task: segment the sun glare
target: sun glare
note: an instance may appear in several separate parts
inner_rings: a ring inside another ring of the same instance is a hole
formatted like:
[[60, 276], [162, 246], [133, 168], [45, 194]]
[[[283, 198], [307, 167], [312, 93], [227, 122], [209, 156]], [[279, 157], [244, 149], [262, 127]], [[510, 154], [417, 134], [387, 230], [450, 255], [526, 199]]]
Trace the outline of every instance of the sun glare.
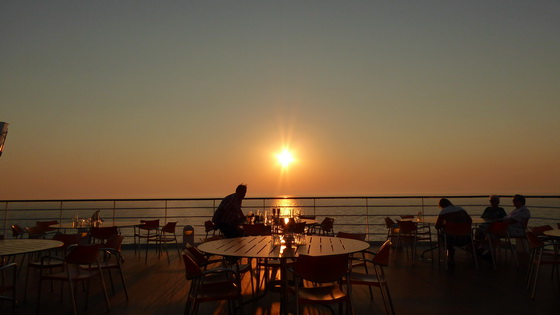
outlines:
[[277, 155], [278, 161], [283, 168], [284, 166], [284, 168], [290, 165], [294, 160], [293, 156], [292, 155], [288, 150], [284, 149], [281, 153]]

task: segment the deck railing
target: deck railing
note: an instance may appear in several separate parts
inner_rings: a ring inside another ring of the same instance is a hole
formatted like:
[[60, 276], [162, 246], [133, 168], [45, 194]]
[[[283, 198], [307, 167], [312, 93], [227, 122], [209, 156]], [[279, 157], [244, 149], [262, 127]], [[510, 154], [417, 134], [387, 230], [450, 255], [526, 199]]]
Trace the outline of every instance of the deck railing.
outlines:
[[[96, 199], [64, 200], [0, 200], [0, 234], [11, 238], [11, 225], [16, 224], [23, 227], [36, 225], [36, 221], [55, 220], [62, 222], [71, 222], [76, 215], [80, 218], [89, 218], [96, 210], [100, 210], [101, 217], [105, 220], [134, 220], [159, 218], [163, 223], [169, 221], [178, 221], [178, 228], [189, 225], [194, 226], [196, 242], [205, 236], [204, 221], [211, 219], [213, 212], [220, 203], [221, 198], [172, 198], [168, 199]], [[335, 217], [335, 231], [355, 232], [366, 233], [369, 241], [384, 240], [386, 233], [384, 217], [397, 218], [402, 215], [417, 215], [420, 211], [426, 216], [436, 216], [439, 211], [437, 204], [441, 196], [342, 196], [338, 197], [278, 197], [246, 198], [243, 202], [243, 211], [247, 214], [250, 210], [254, 213], [269, 211], [273, 208], [279, 208], [283, 211], [297, 210], [305, 214], [314, 214], [320, 222], [325, 217]], [[534, 226], [547, 224], [556, 225], [560, 220], [560, 196], [527, 196], [527, 205], [533, 215], [529, 223]], [[477, 195], [463, 196], [446, 196], [456, 205], [464, 207], [473, 216], [480, 216], [488, 203], [488, 196]], [[512, 196], [502, 196], [502, 205], [508, 213], [513, 209], [511, 201]], [[128, 242], [132, 242], [132, 228], [123, 230]]]

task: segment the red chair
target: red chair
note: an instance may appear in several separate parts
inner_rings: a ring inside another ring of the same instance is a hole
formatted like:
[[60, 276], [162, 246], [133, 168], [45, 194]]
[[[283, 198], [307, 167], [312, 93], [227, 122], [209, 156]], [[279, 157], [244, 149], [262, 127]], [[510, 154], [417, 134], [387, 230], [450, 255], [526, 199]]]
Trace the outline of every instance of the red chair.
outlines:
[[354, 267], [348, 276], [351, 285], [367, 285], [370, 289], [370, 296], [373, 301], [373, 296], [371, 291], [371, 287], [379, 287], [387, 314], [395, 314], [387, 280], [383, 268], [389, 266], [390, 248], [390, 242], [388, 239], [376, 253], [368, 252], [373, 255], [373, 259], [359, 258], [351, 258], [353, 260], [370, 264], [371, 269], [376, 273], [370, 274], [366, 271], [365, 273], [356, 272]]
[[161, 230], [159, 234], [153, 239], [148, 239], [148, 243], [149, 242], [155, 241], [157, 245], [158, 249], [158, 259], [162, 253], [162, 244], [166, 252], [168, 260], [168, 263], [170, 263], [170, 259], [167, 247], [167, 243], [175, 243], [178, 253], [179, 257], [181, 254], [176, 233], [176, 228], [177, 222], [167, 222]]
[[[110, 304], [98, 257], [99, 250], [102, 246], [99, 244], [94, 244], [90, 245], [76, 245], [69, 248], [69, 253], [64, 259], [56, 258], [64, 262], [64, 271], [56, 274], [41, 274], [38, 289], [38, 297], [37, 304], [39, 308], [42, 289], [42, 282], [46, 280], [68, 282], [72, 299], [73, 314], [78, 314], [76, 305], [76, 301], [74, 285], [78, 282], [90, 281], [94, 277], [99, 276], [104, 292], [107, 309], [110, 312]], [[95, 269], [90, 270], [86, 270], [80, 266], [83, 265], [95, 265]], [[87, 289], [85, 294], [89, 293]], [[89, 284], [85, 287], [89, 288]], [[87, 299], [86, 301], [86, 308], [87, 306]]]
[[188, 314], [192, 311], [196, 314], [200, 303], [216, 301], [228, 301], [228, 305], [230, 309], [230, 314], [234, 314], [234, 302], [238, 301], [238, 307], [242, 307], [241, 292], [240, 288], [237, 284], [235, 272], [231, 269], [225, 268], [220, 268], [208, 270], [201, 270], [200, 266], [185, 252], [182, 255], [185, 268], [186, 276], [187, 281], [191, 281], [190, 287], [188, 293], [184, 313]]
[[497, 221], [495, 222], [491, 222], [486, 230], [477, 228], [475, 228], [475, 233], [481, 233], [485, 236], [481, 239], [475, 240], [475, 244], [483, 245], [484, 247], [488, 247], [489, 251], [493, 264], [494, 271], [497, 269], [497, 259], [499, 255], [501, 249], [509, 250], [514, 259], [517, 267], [519, 266], [516, 253], [512, 243], [509, 236], [508, 230], [509, 222], [507, 221]]
[[119, 234], [118, 228], [115, 226], [111, 226], [113, 227], [92, 227], [91, 230], [90, 234], [92, 238], [93, 243], [99, 243], [103, 244], [104, 243], [109, 239]]
[[16, 294], [18, 267], [16, 263], [11, 263], [4, 265], [0, 266], [0, 278], [2, 279], [0, 282], [0, 293], [7, 292], [11, 291], [12, 292], [11, 296], [5, 295], [0, 295], [0, 300], [4, 300], [12, 302], [12, 313], [16, 315]]
[[142, 239], [146, 239], [146, 248], [145, 263], [147, 263], [148, 246], [150, 241], [153, 241], [158, 236], [159, 224], [159, 218], [154, 220], [140, 220], [140, 224], [135, 226], [134, 239], [135, 245], [135, 253], [139, 246]]
[[[125, 261], [121, 254], [122, 243], [124, 236], [118, 234], [113, 236], [106, 240], [106, 242], [101, 245], [100, 251], [104, 256], [100, 262], [100, 266], [102, 270], [107, 270], [111, 284], [113, 295], [115, 294], [115, 287], [111, 270], [118, 270], [124, 290], [127, 301], [129, 297], [125, 280], [123, 272], [122, 263]], [[97, 268], [94, 266], [86, 266], [85, 269], [93, 271]]]
[[451, 251], [455, 251], [453, 247], [461, 247], [468, 251], [472, 255], [474, 262], [476, 270], [478, 270], [477, 256], [475, 252], [474, 240], [471, 222], [464, 223], [446, 222], [442, 229], [442, 233], [443, 247], [440, 247], [440, 254], [441, 250], [445, 250], [446, 255], [447, 259], [446, 269], [450, 268], [450, 263], [454, 264], [453, 260], [450, 261], [450, 258], [453, 258]]
[[48, 270], [52, 273], [56, 269], [60, 268], [62, 269], [64, 265], [62, 259], [66, 254], [67, 249], [71, 246], [79, 244], [82, 238], [80, 234], [64, 234], [60, 233], [53, 236], [53, 240], [61, 241], [64, 244], [60, 247], [50, 251], [46, 256], [44, 256], [40, 259], [31, 262], [32, 257], [30, 255], [26, 272], [25, 284], [24, 301], [27, 300], [27, 295], [29, 279], [29, 273], [31, 269], [41, 270], [41, 274], [44, 270]]
[[[293, 273], [295, 277], [295, 288], [296, 310], [297, 314], [300, 314], [300, 305], [305, 304], [318, 305], [339, 304], [339, 313], [342, 314], [343, 304], [346, 304], [346, 314], [352, 314], [351, 293], [351, 287], [347, 276], [348, 272], [349, 254], [342, 255], [326, 256], [316, 256], [300, 255], [293, 265]], [[305, 286], [306, 282], [311, 282], [311, 285]]]
[[[543, 265], [552, 265], [552, 275], [556, 274], [558, 286], [560, 287], [560, 271], [558, 267], [560, 264], [560, 255], [555, 247], [558, 244], [552, 243], [546, 243], [537, 236], [532, 231], [528, 230], [526, 232], [527, 239], [531, 253], [530, 264], [527, 279], [527, 290], [532, 289], [531, 298], [534, 299], [540, 268]], [[547, 247], [552, 247], [551, 251], [547, 251]], [[531, 279], [534, 282], [531, 284]]]
[[[428, 226], [423, 226], [419, 228], [418, 223], [413, 221], [403, 221], [397, 220], [398, 228], [397, 241], [396, 239], [395, 249], [394, 260], [396, 260], [399, 247], [402, 248], [404, 243], [409, 243], [411, 250], [412, 264], [415, 264], [416, 257], [417, 245], [421, 242], [425, 241], [429, 242], [430, 247], [432, 243], [431, 232]], [[433, 253], [431, 250], [430, 252], [433, 260]], [[407, 258], [408, 256], [408, 248], [407, 250]]]

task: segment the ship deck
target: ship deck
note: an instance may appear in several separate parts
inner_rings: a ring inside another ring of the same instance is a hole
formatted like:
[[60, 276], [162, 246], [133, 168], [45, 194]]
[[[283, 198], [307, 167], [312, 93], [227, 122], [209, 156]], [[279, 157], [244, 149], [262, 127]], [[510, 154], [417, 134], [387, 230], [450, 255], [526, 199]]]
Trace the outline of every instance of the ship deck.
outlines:
[[[520, 267], [516, 267], [511, 257], [503, 257], [494, 271], [490, 261], [479, 259], [479, 268], [477, 272], [467, 254], [458, 249], [456, 266], [448, 271], [443, 264], [438, 264], [436, 251], [436, 261], [417, 259], [413, 265], [405, 252], [399, 252], [397, 260], [385, 269], [396, 314], [491, 314], [495, 313], [516, 314], [557, 314], [559, 306], [560, 290], [555, 280], [551, 278], [551, 266], [542, 267], [535, 299], [531, 299], [530, 291], [526, 290], [525, 280], [528, 267], [528, 254], [519, 253]], [[185, 278], [184, 266], [176, 251], [170, 251], [171, 259], [169, 264], [165, 256], [159, 258], [154, 249], [149, 249], [148, 262], [144, 263], [144, 255], [135, 254], [133, 247], [126, 247], [123, 251], [125, 262], [123, 266], [130, 298], [127, 302], [119, 279], [114, 273], [115, 293], [111, 291], [110, 283], [106, 277], [112, 311], [107, 312], [101, 288], [97, 279], [92, 282], [88, 308], [85, 308], [85, 296], [82, 289], [78, 289], [78, 313], [83, 314], [179, 314], [183, 312], [189, 283]], [[52, 292], [49, 284], [44, 284], [41, 305], [37, 306], [37, 274], [31, 274], [27, 301], [23, 301], [25, 272], [21, 272], [19, 281], [17, 314], [29, 314], [38, 312], [42, 314], [72, 314], [71, 302], [66, 286], [62, 299], [58, 285]], [[373, 288], [374, 300], [370, 300], [368, 288], [356, 286], [353, 290], [353, 306], [356, 314], [386, 313], [378, 288]], [[247, 302], [243, 307], [243, 314], [279, 314], [279, 293], [269, 292], [263, 298]], [[201, 304], [199, 314], [228, 314], [226, 302], [209, 303]], [[245, 301], [250, 298], [249, 274], [243, 277], [243, 293]], [[305, 314], [330, 314], [330, 309], [320, 308], [305, 308]], [[9, 314], [10, 303], [0, 301], [0, 313]], [[376, 243], [370, 248], [375, 251], [381, 245]], [[296, 313], [291, 302], [290, 313]]]

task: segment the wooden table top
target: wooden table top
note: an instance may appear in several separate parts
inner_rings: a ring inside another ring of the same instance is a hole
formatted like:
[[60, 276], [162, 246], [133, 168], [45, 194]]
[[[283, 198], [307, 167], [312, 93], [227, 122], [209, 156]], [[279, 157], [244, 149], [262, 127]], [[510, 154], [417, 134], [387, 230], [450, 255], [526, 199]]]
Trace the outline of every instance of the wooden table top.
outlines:
[[272, 236], [252, 236], [217, 240], [199, 244], [198, 249], [204, 252], [217, 255], [254, 258], [294, 258], [301, 254], [315, 256], [324, 256], [358, 252], [366, 249], [370, 246], [368, 242], [357, 240], [344, 238], [312, 235], [306, 237], [306, 244], [297, 246], [293, 245], [289, 248], [283, 245], [272, 245]]
[[41, 251], [61, 247], [63, 244], [63, 242], [55, 240], [37, 239], [5, 239], [0, 241], [0, 256], [6, 256]]
[[[116, 221], [108, 220], [103, 222], [98, 226], [96, 224], [96, 227], [131, 227], [133, 226], [140, 225], [140, 220], [118, 221]], [[92, 227], [87, 225], [81, 226], [76, 226], [71, 222], [64, 222], [66, 223], [55, 224], [50, 226], [50, 227], [58, 229], [82, 229], [88, 228]]]
[[[407, 220], [421, 223], [434, 224], [435, 224], [437, 220], [438, 216], [425, 216], [425, 217], [421, 219], [416, 218], [408, 219], [404, 219]], [[472, 224], [480, 224], [488, 222], [492, 222], [479, 217], [471, 217], [472, 219]]]
[[547, 236], [553, 237], [557, 237], [560, 238], [560, 229], [555, 229], [551, 230], [545, 231], [542, 233]]

